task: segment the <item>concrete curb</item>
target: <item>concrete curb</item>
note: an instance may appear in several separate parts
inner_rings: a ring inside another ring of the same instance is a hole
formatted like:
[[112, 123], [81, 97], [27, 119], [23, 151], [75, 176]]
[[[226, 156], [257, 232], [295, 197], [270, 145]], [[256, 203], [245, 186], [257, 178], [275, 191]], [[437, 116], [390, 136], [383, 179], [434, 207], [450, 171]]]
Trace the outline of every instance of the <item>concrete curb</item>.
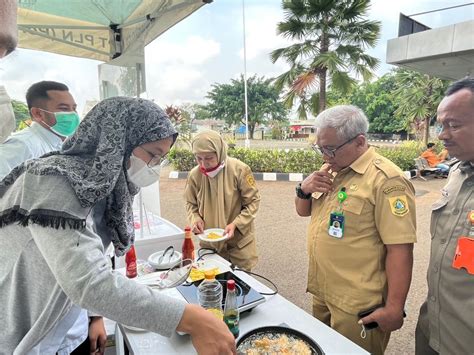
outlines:
[[[253, 173], [255, 180], [268, 181], [282, 181], [299, 182], [304, 180], [308, 175], [300, 173], [265, 173], [257, 172]], [[188, 172], [171, 171], [169, 174], [169, 179], [186, 179], [188, 175]], [[409, 180], [415, 175], [414, 172], [404, 171], [405, 175]]]
[[[284, 181], [299, 182], [308, 176], [301, 173], [266, 173], [256, 172], [258, 173], [253, 173], [255, 180], [270, 181]], [[169, 179], [187, 179], [188, 172], [171, 171], [169, 174]]]
[[[368, 139], [369, 142], [377, 142], [392, 143], [397, 144], [401, 143], [401, 140], [397, 139]], [[309, 140], [306, 138], [286, 138], [285, 141], [298, 142], [303, 142]]]

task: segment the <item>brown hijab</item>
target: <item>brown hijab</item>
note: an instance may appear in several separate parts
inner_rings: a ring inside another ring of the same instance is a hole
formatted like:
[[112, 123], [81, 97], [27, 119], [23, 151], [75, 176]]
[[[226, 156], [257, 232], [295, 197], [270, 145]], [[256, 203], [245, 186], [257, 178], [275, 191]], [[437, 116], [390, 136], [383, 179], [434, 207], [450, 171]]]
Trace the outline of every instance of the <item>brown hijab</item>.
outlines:
[[[204, 217], [206, 228], [224, 228], [228, 224], [228, 220], [232, 207], [226, 208], [225, 204], [226, 196], [229, 195], [228, 201], [232, 201], [233, 190], [225, 181], [226, 170], [225, 166], [215, 177], [211, 178], [206, 176], [201, 181], [201, 188], [196, 199], [201, 202], [199, 205], [199, 214]], [[203, 131], [195, 136], [192, 142], [192, 150], [193, 154], [210, 153], [216, 153], [219, 163], [226, 163], [227, 159], [227, 145], [219, 134], [214, 131]]]

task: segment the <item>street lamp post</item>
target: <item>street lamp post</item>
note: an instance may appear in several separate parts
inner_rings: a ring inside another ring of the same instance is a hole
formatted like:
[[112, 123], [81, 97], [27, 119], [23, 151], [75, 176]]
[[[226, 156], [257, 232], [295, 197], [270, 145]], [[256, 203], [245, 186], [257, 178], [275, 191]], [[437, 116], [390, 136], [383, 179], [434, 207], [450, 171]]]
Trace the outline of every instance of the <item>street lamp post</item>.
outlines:
[[243, 33], [243, 39], [244, 61], [244, 97], [245, 105], [244, 103], [245, 111], [245, 136], [246, 134], [245, 142], [245, 147], [248, 148], [250, 147], [250, 143], [248, 131], [248, 109], [247, 86], [247, 79], [246, 56], [246, 38], [245, 15], [245, 9], [244, 0], [242, 0], [242, 5]]

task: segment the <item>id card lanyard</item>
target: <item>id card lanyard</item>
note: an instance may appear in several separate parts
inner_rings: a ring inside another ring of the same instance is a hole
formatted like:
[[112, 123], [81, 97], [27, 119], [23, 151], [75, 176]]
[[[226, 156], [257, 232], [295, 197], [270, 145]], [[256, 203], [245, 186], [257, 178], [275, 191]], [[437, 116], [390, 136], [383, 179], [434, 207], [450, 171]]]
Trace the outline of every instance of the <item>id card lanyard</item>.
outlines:
[[345, 187], [342, 187], [340, 191], [337, 194], [337, 199], [339, 204], [337, 210], [332, 212], [330, 216], [328, 228], [328, 234], [332, 237], [339, 239], [343, 237], [344, 233], [344, 229], [345, 219], [343, 211], [343, 202], [347, 199], [347, 195]]

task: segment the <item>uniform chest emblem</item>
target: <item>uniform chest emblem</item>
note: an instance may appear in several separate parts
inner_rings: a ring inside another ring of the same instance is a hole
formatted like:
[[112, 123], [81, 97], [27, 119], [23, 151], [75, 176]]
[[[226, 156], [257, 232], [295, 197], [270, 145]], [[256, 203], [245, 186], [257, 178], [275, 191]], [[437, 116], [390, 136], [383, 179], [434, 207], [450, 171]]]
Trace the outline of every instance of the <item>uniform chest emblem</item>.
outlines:
[[396, 215], [397, 216], [402, 216], [406, 215], [409, 211], [407, 199], [405, 195], [400, 195], [402, 196], [397, 196], [389, 198], [389, 201], [392, 214]]

